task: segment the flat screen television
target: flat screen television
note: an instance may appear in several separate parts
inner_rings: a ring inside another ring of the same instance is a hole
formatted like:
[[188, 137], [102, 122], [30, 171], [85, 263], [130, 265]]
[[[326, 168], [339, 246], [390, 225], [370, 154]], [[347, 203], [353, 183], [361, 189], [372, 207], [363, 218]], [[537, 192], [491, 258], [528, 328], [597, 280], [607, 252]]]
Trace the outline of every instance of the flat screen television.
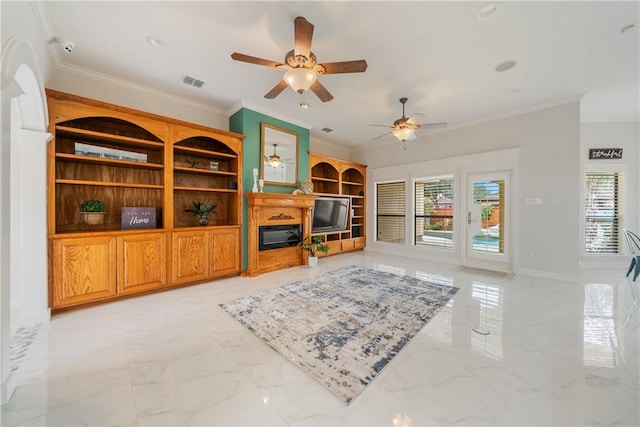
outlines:
[[342, 197], [322, 196], [315, 199], [312, 215], [312, 233], [331, 231], [339, 231], [347, 229], [350, 200], [348, 197]]

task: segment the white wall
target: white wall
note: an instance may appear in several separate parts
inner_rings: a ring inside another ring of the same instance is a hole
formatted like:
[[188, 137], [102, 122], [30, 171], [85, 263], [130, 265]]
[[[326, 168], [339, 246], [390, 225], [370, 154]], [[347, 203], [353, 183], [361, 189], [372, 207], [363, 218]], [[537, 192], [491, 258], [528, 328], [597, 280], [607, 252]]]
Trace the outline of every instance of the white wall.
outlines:
[[310, 137], [310, 152], [332, 157], [344, 160], [350, 160], [351, 152], [350, 148], [344, 147], [321, 139]]
[[[351, 160], [369, 165], [371, 169], [437, 159], [441, 159], [519, 147], [518, 181], [515, 224], [517, 240], [515, 244], [518, 257], [515, 261], [516, 272], [571, 280], [579, 275], [580, 238], [580, 151], [579, 102], [566, 104], [440, 133], [424, 136], [408, 143], [406, 152], [399, 143], [352, 152]], [[532, 197], [542, 198], [543, 204], [538, 206], [525, 205], [525, 200]], [[367, 213], [370, 218], [369, 224], [373, 225], [373, 197], [369, 197]], [[373, 227], [369, 226], [367, 240], [374, 241]], [[369, 182], [368, 194], [373, 194], [373, 183]], [[524, 258], [527, 252], [534, 254], [531, 259]]]
[[[627, 174], [625, 178], [627, 199], [625, 204], [626, 210], [623, 227], [640, 232], [640, 125], [637, 123], [581, 123], [581, 140], [580, 153], [581, 165], [626, 165]], [[623, 158], [619, 160], [588, 160], [588, 153], [590, 148], [623, 148]]]

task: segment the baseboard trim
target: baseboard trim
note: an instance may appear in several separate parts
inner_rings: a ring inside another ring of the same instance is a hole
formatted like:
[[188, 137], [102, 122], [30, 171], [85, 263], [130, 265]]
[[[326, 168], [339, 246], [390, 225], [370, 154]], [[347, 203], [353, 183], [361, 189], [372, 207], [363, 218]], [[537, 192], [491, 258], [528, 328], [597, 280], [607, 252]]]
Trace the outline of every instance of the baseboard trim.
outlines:
[[573, 275], [561, 274], [532, 269], [519, 269], [516, 273], [518, 275], [524, 275], [560, 281], [569, 282], [579, 282], [579, 275]]
[[4, 406], [10, 401], [13, 394], [16, 388], [14, 382], [12, 373], [10, 374], [5, 383], [0, 385], [0, 406]]
[[34, 325], [40, 323], [48, 323], [51, 318], [51, 312], [50, 308], [46, 308], [48, 309], [38, 312], [32, 313], [25, 315], [21, 313], [16, 325], [11, 325], [11, 328], [14, 329], [21, 326], [29, 326]]

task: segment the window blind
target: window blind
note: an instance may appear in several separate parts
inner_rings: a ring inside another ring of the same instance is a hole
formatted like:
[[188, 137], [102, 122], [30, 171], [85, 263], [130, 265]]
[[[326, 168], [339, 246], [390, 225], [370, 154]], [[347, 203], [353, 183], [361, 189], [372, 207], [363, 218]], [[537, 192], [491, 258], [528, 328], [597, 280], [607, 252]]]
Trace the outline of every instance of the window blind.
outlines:
[[585, 218], [585, 228], [584, 232], [585, 238], [585, 254], [619, 254], [619, 217], [621, 202], [621, 195], [622, 175], [618, 172], [587, 172], [585, 179], [585, 204], [584, 208]]
[[400, 182], [380, 183], [376, 183], [376, 219], [377, 241], [403, 244], [405, 241], [405, 181]]
[[453, 177], [447, 177], [436, 179], [415, 181], [415, 233], [414, 244], [422, 246], [429, 246], [453, 248], [453, 217], [454, 213], [453, 196]]

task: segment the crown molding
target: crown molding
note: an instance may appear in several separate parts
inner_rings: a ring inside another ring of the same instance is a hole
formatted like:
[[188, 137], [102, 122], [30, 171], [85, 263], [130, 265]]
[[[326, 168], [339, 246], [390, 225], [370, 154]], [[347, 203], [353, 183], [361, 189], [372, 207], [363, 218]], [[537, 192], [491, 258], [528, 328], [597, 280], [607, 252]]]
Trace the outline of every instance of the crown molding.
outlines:
[[226, 110], [199, 102], [194, 101], [159, 90], [108, 75], [98, 72], [80, 67], [67, 64], [60, 64], [55, 67], [57, 70], [73, 74], [123, 88], [165, 99], [171, 102], [206, 111], [215, 114], [222, 115], [226, 115]]
[[263, 108], [254, 104], [241, 100], [225, 112], [229, 117], [242, 108], [246, 108], [261, 114], [267, 115], [271, 117], [309, 130], [313, 128], [313, 125], [305, 122], [294, 119], [290, 117], [275, 114], [266, 110]]
[[[575, 102], [579, 102], [585, 94], [579, 94], [554, 100], [549, 102], [511, 111], [507, 113], [489, 116], [479, 119], [461, 123], [443, 129], [433, 130], [416, 137], [417, 138], [408, 142], [413, 143], [430, 135], [448, 132], [459, 129], [483, 124], [520, 115], [564, 105]], [[351, 151], [356, 152], [365, 151], [372, 148], [389, 145], [393, 143], [399, 143], [399, 141], [381, 142], [354, 147]]]
[[40, 30], [45, 41], [50, 63], [52, 68], [56, 68], [61, 62], [59, 49], [57, 49], [57, 36], [54, 34], [53, 29], [50, 23], [51, 22], [43, 1], [30, 1], [31, 5]]

